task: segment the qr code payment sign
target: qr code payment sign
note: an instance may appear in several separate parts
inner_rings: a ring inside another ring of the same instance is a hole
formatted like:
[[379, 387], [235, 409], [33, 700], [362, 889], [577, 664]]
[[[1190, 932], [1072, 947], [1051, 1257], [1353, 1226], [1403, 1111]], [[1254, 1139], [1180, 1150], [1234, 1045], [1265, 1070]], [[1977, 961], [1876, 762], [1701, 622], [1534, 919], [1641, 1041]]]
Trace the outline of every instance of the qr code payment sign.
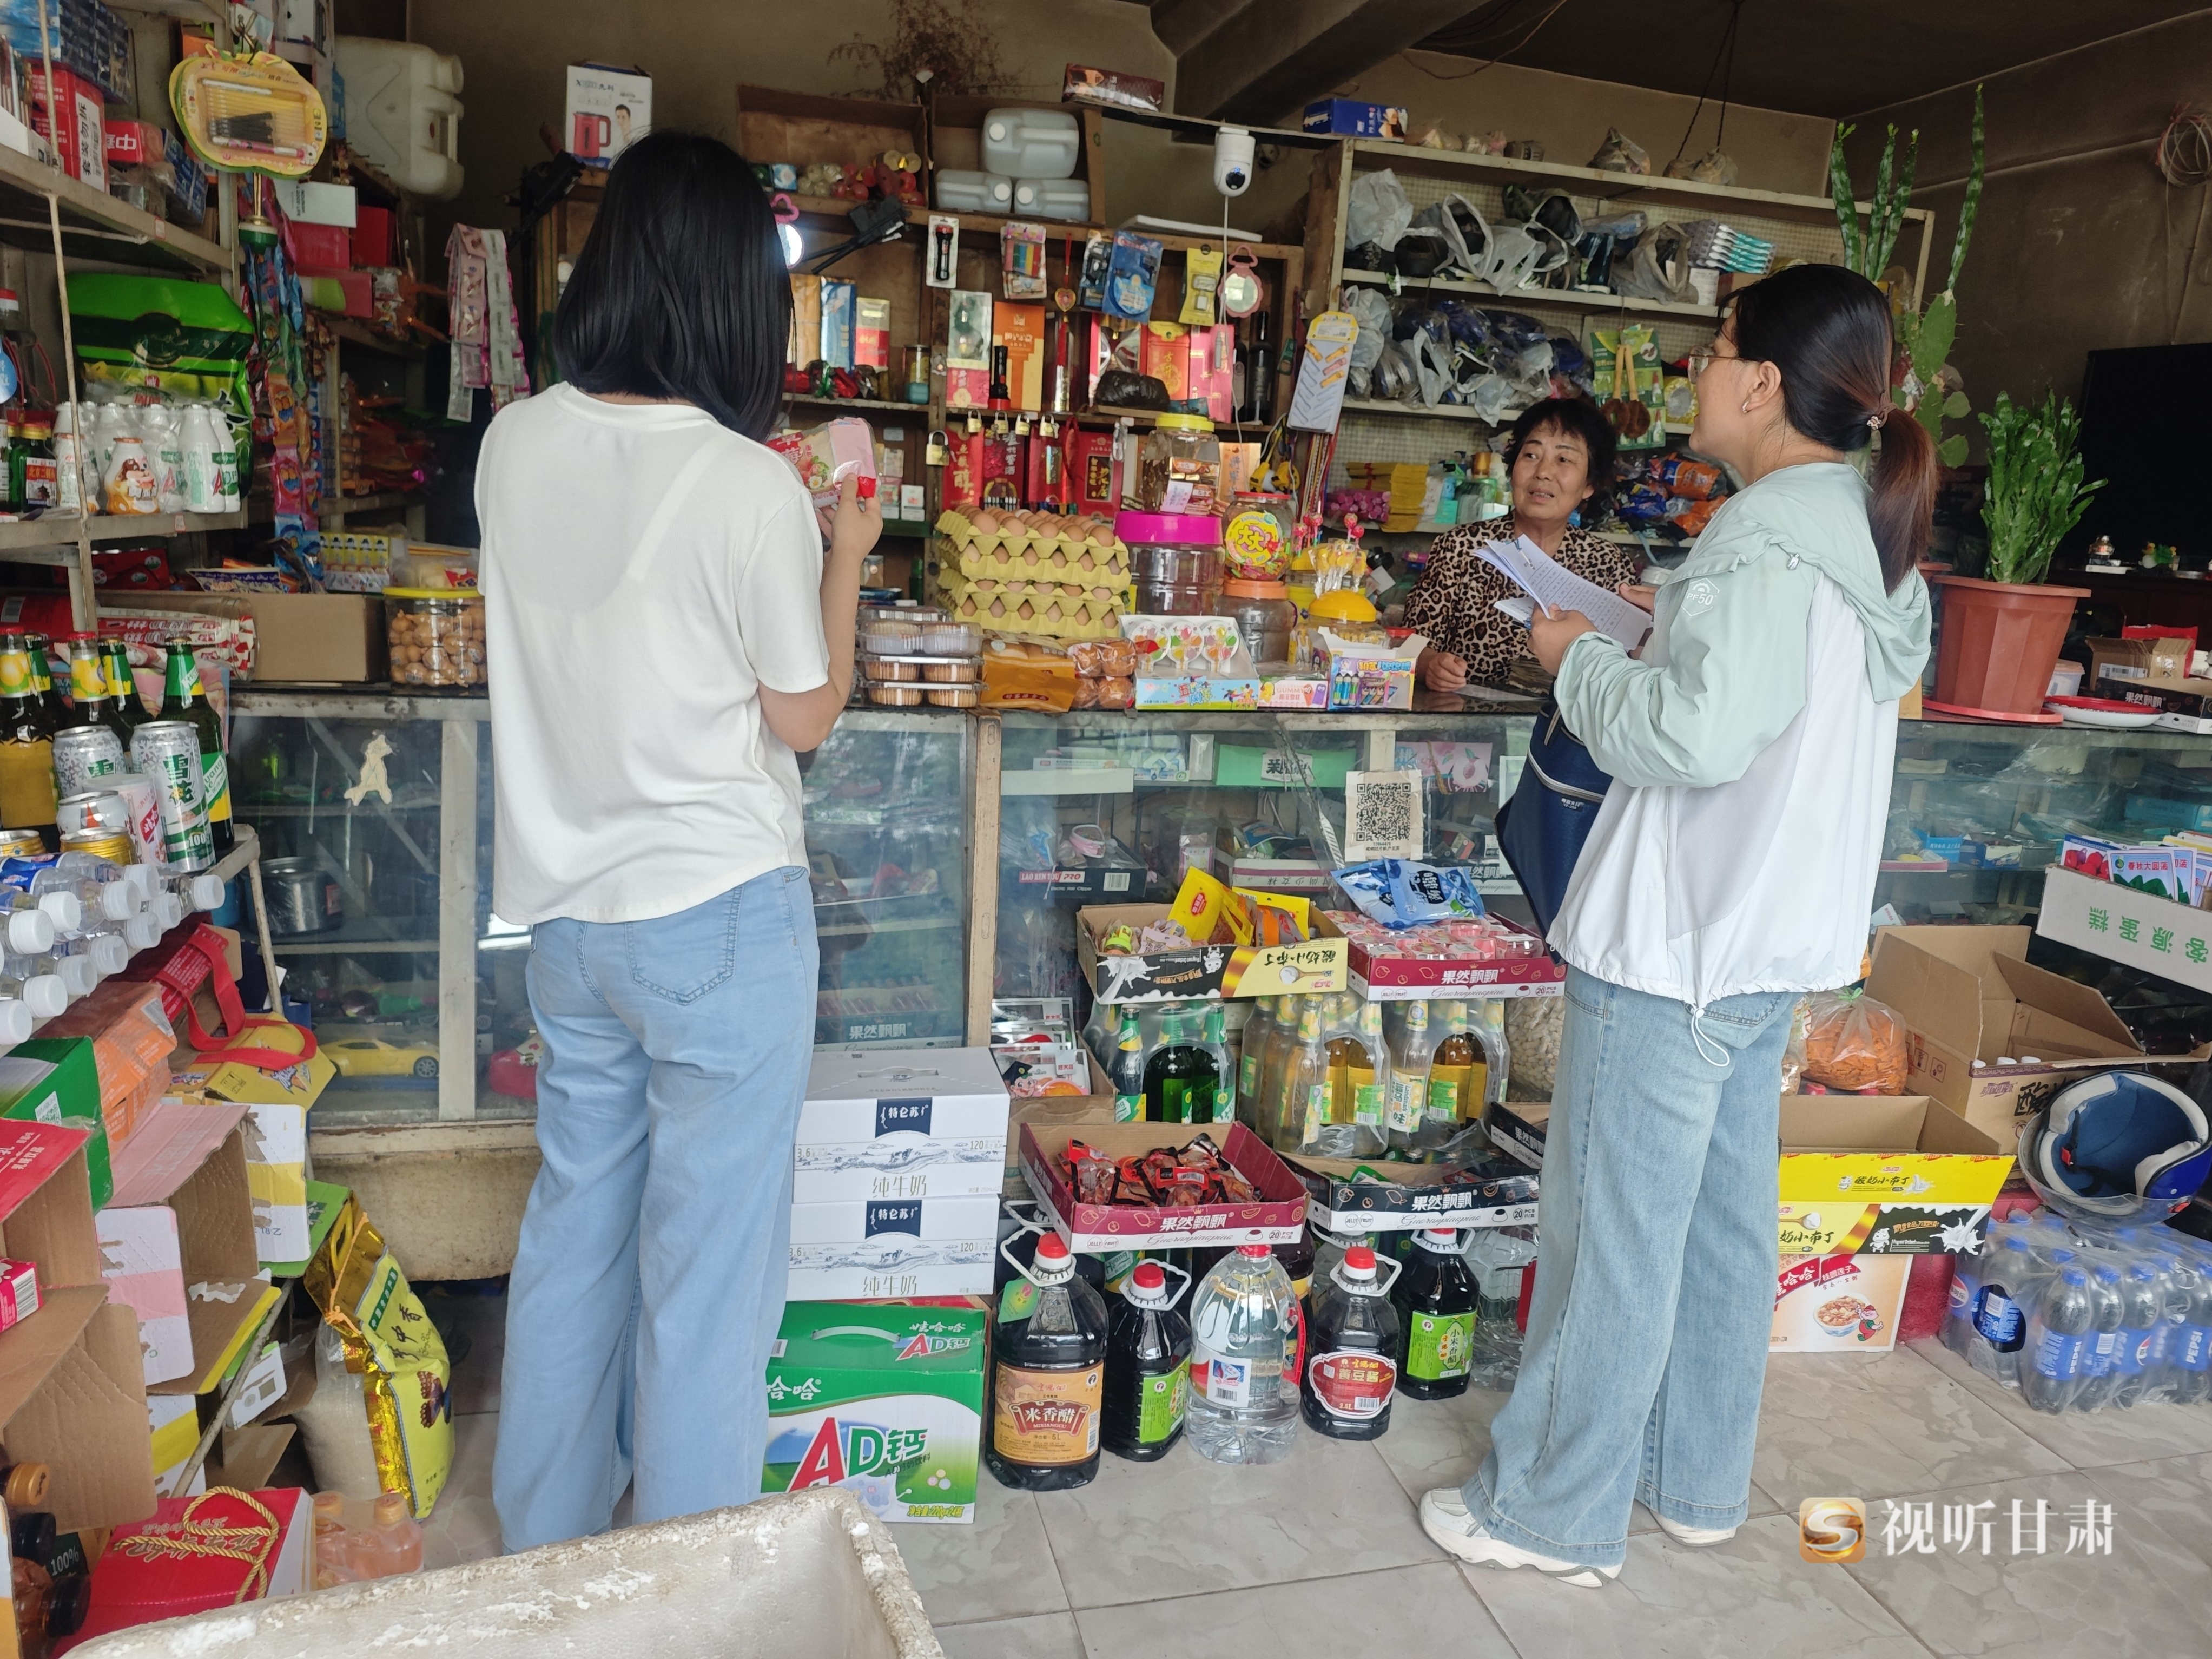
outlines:
[[1419, 770], [1407, 770], [1348, 773], [1346, 787], [1346, 859], [1350, 861], [1389, 857], [1416, 860], [1421, 856], [1423, 839], [1423, 780]]

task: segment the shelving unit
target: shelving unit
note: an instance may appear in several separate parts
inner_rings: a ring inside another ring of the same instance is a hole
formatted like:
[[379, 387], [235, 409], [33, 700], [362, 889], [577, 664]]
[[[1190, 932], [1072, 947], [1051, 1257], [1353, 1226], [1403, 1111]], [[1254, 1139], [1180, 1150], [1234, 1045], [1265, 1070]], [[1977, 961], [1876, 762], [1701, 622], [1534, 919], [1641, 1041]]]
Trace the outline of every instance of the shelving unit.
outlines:
[[1525, 288], [1503, 290], [1489, 284], [1449, 279], [1409, 277], [1358, 269], [1343, 270], [1341, 281], [1391, 289], [1462, 294], [1534, 306], [1558, 306], [1598, 312], [1716, 319], [1720, 315], [1720, 307], [1648, 300], [1601, 291], [1574, 289]]

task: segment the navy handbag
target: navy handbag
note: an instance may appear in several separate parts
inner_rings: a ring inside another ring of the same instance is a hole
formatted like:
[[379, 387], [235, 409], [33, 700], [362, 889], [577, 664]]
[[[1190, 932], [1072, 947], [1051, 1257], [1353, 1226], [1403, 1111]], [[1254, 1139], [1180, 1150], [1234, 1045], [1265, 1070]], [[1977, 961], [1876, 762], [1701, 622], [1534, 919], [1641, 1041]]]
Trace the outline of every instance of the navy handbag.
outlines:
[[1547, 698], [1536, 719], [1524, 768], [1514, 794], [1497, 812], [1495, 823], [1500, 849], [1532, 908], [1540, 932], [1547, 934], [1563, 903], [1573, 871], [1612, 781], [1565, 725], [1554, 700]]

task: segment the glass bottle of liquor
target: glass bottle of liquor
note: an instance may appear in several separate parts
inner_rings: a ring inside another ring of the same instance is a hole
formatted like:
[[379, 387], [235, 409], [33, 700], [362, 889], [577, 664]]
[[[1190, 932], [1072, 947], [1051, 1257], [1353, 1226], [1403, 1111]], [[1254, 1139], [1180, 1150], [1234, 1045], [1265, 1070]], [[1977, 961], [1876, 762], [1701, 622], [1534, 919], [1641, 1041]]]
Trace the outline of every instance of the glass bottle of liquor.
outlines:
[[[69, 727], [98, 727], [113, 730], [109, 714], [107, 686], [96, 642], [92, 635], [78, 635], [68, 641], [71, 703], [64, 720]], [[127, 755], [127, 738], [123, 740]]]
[[1265, 308], [1255, 312], [1250, 318], [1250, 343], [1247, 354], [1247, 422], [1255, 425], [1272, 425], [1274, 412], [1277, 366], [1268, 337], [1269, 319]]
[[164, 700], [155, 719], [165, 721], [184, 720], [193, 726], [198, 738], [204, 781], [215, 849], [219, 857], [234, 844], [231, 801], [220, 720], [207, 698], [195, 655], [188, 641], [173, 638], [167, 646]]
[[128, 753], [131, 733], [149, 718], [137, 689], [125, 641], [111, 636], [100, 640], [99, 649], [106, 684], [109, 720]]
[[51, 666], [52, 642], [46, 635], [36, 633], [26, 633], [24, 636], [28, 649], [32, 679], [50, 732], [60, 730], [67, 724], [67, 709], [53, 682]]
[[22, 633], [0, 633], [0, 825], [10, 830], [53, 830], [58, 804], [52, 761], [52, 731], [40, 702], [33, 676], [30, 646]]
[[1212, 1123], [1220, 1079], [1219, 1064], [1213, 1053], [1194, 1040], [1190, 1012], [1180, 1009], [1167, 1014], [1162, 1042], [1146, 1063], [1144, 1085], [1146, 1121], [1178, 1123]]

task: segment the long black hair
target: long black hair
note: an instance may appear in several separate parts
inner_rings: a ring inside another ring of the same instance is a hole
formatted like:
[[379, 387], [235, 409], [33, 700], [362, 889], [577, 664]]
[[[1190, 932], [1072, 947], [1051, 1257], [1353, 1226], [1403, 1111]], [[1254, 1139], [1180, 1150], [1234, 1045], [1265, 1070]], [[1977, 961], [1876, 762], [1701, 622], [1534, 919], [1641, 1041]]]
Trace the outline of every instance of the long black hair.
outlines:
[[1927, 545], [1938, 477], [1934, 441], [1919, 421], [1895, 404], [1889, 388], [1893, 345], [1889, 301], [1874, 283], [1839, 265], [1810, 264], [1786, 268], [1741, 291], [1733, 301], [1734, 345], [1741, 358], [1772, 363], [1780, 374], [1787, 424], [1812, 441], [1850, 453], [1867, 445], [1878, 428], [1882, 441], [1870, 472], [1869, 520], [1887, 586], [1893, 592], [1916, 567]]
[[1595, 404], [1585, 398], [1553, 397], [1532, 404], [1515, 422], [1502, 455], [1509, 475], [1526, 442], [1540, 431], [1551, 430], [1581, 440], [1587, 455], [1586, 480], [1594, 493], [1577, 507], [1584, 526], [1595, 525], [1606, 515], [1615, 482], [1617, 433]]
[[781, 398], [792, 309], [791, 289], [772, 210], [750, 166], [728, 145], [713, 137], [665, 130], [652, 132], [629, 147], [613, 164], [595, 221], [572, 270], [555, 323], [555, 351], [563, 376], [583, 391], [684, 399], [705, 410], [723, 426], [757, 441], [774, 428]]

